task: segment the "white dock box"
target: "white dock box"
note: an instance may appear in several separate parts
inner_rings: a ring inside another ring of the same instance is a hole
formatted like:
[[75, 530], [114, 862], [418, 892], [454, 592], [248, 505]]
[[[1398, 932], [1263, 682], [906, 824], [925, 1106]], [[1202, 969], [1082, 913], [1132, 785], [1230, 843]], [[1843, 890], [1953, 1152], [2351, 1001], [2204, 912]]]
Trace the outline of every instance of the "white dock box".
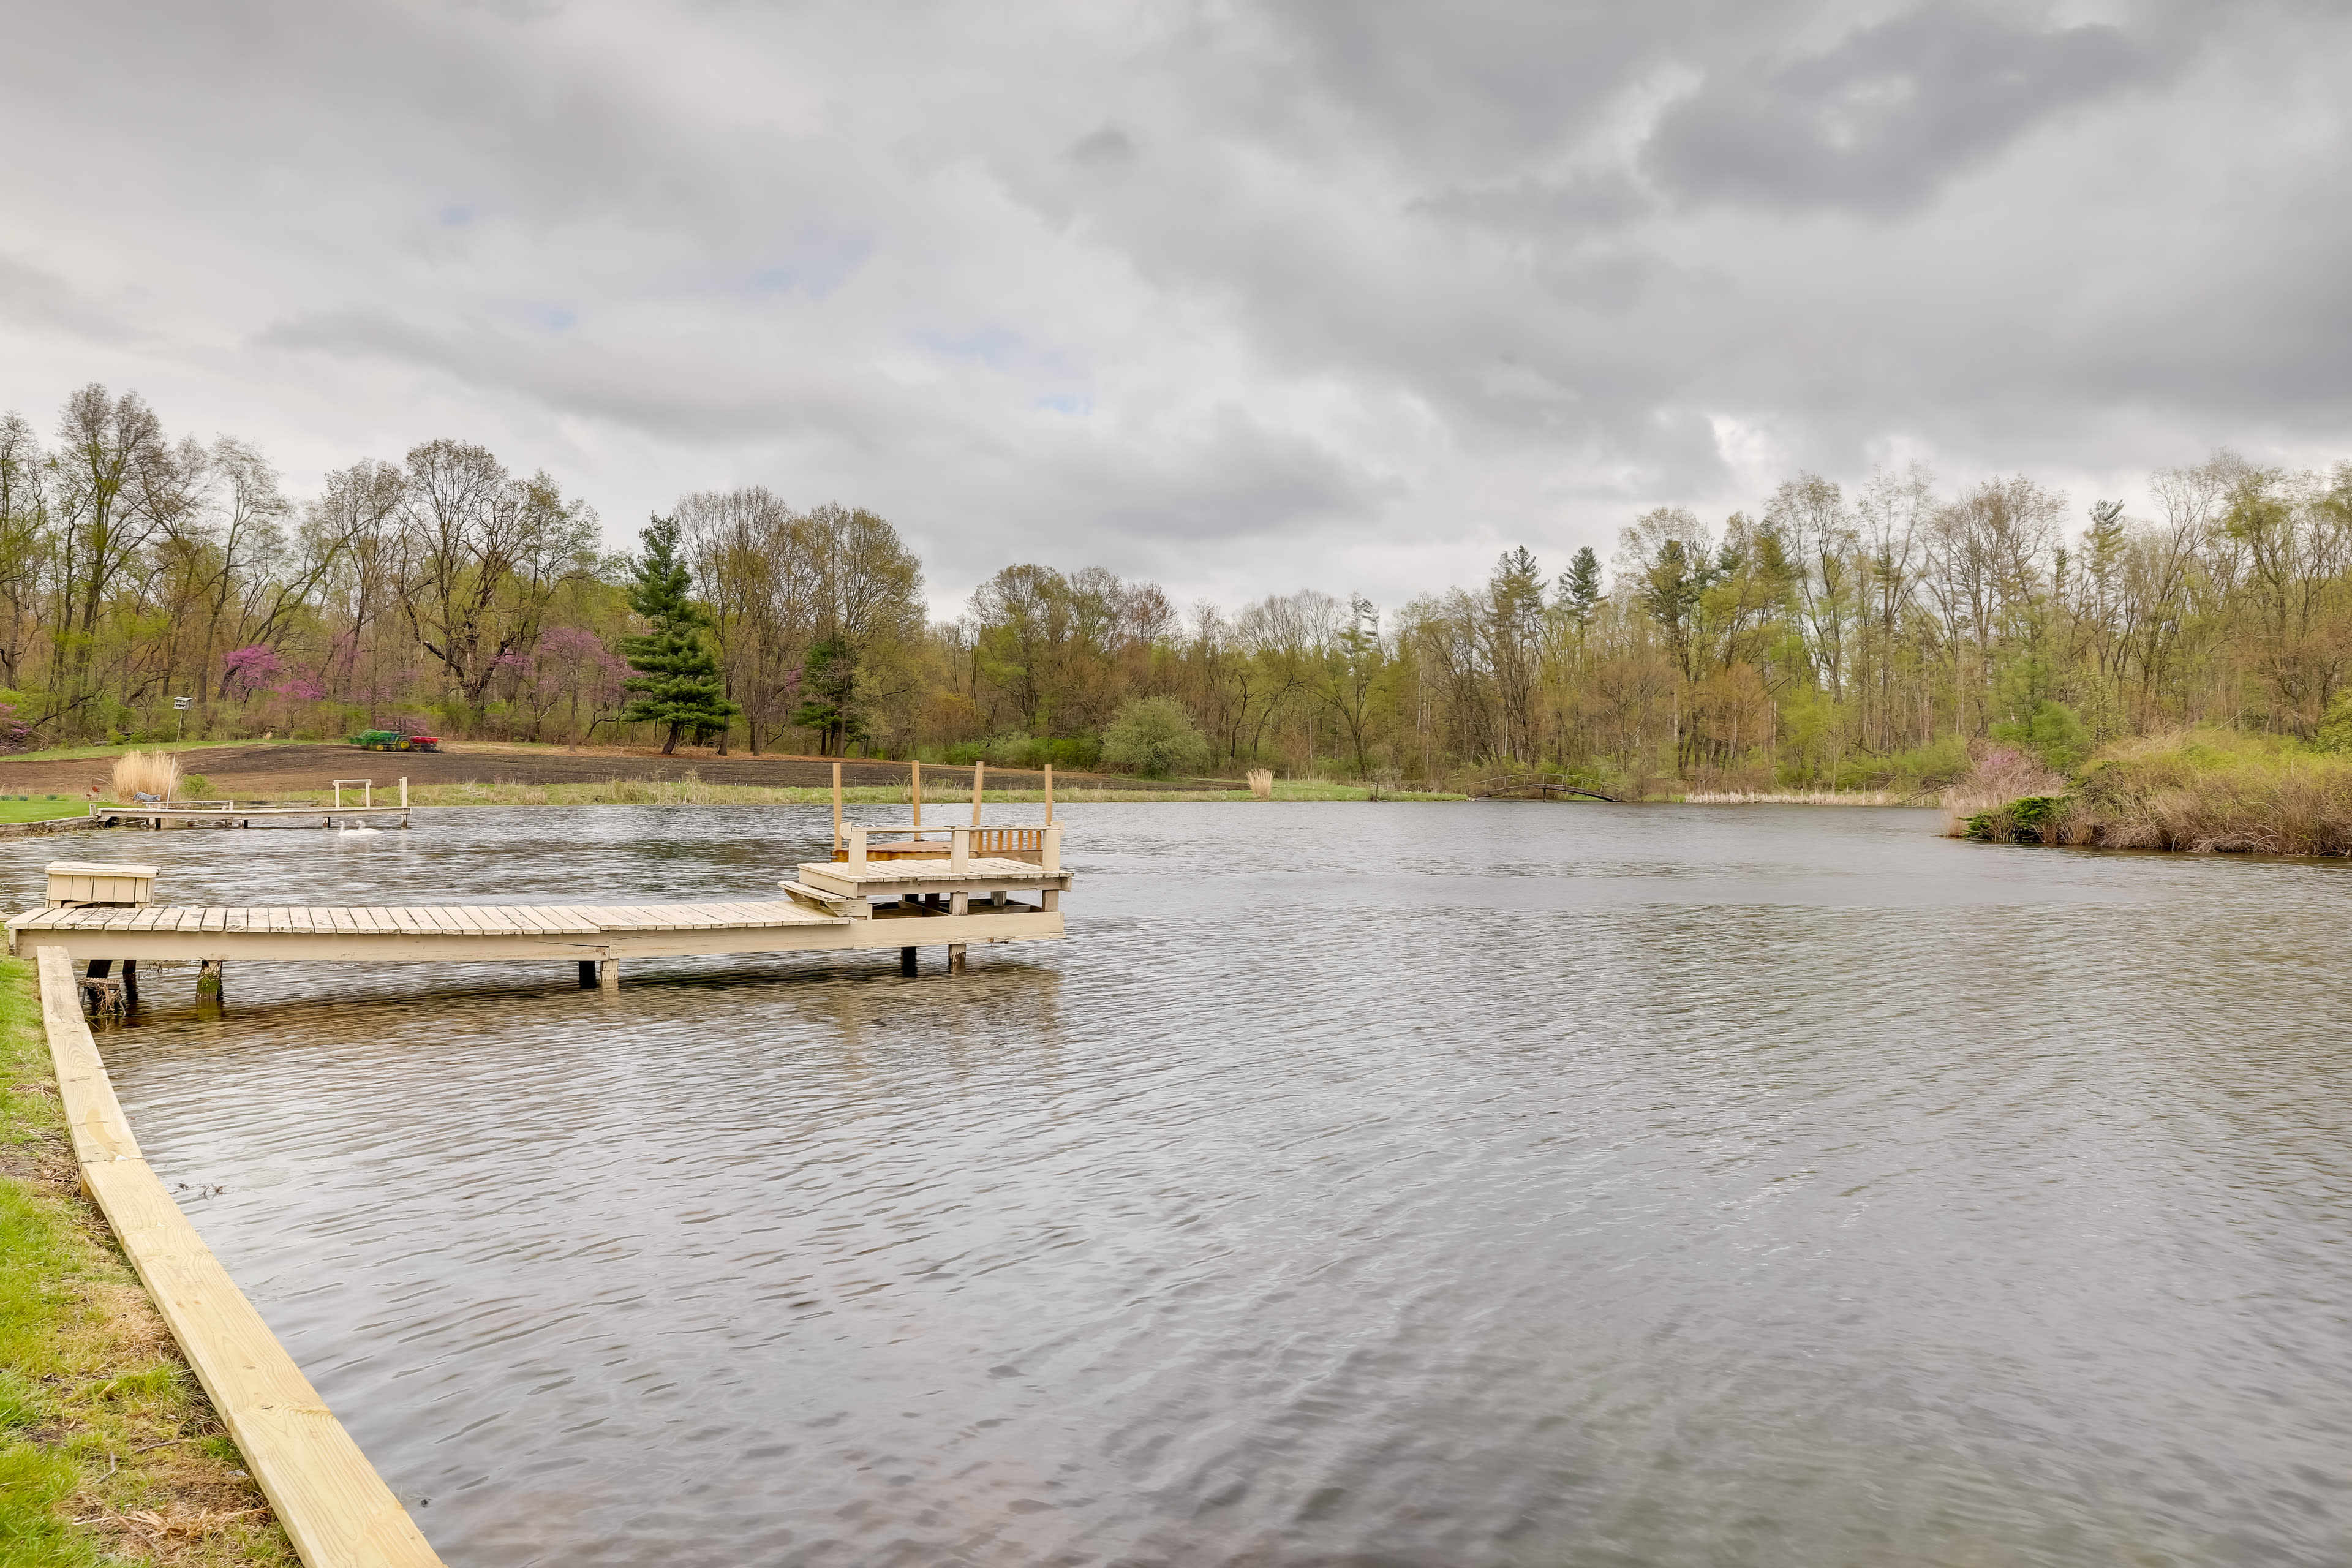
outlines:
[[51, 908], [97, 904], [150, 906], [157, 867], [91, 862], [60, 861], [47, 865], [47, 902]]

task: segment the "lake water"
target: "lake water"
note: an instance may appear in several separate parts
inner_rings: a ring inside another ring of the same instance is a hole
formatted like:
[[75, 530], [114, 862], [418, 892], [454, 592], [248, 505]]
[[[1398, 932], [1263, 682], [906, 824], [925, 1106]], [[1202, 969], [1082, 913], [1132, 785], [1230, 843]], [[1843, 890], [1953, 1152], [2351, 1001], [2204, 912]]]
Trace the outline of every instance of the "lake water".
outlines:
[[[141, 1019], [100, 1041], [141, 1140], [200, 1228], [451, 1564], [2335, 1564], [2352, 1560], [2352, 1059], [2342, 960], [2352, 867], [1962, 846], [1925, 812], [1501, 804], [1066, 807], [1069, 941], [974, 951], [969, 974], [899, 976], [895, 954], [630, 963], [616, 998], [577, 990], [572, 966], [230, 967], [226, 1012], [199, 1018], [189, 971], [149, 975]], [[159, 860], [170, 902], [623, 901], [759, 895], [825, 842], [824, 808], [614, 808], [426, 812], [410, 834], [196, 833], [9, 844], [0, 863], [21, 906], [57, 855]]]

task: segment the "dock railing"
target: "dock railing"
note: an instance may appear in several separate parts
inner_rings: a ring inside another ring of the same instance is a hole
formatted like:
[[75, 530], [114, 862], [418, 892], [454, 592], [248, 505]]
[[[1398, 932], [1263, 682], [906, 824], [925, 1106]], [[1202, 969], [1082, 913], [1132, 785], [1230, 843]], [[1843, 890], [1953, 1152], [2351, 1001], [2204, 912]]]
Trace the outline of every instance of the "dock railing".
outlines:
[[[847, 824], [841, 830], [841, 843], [834, 860], [862, 868], [874, 859], [946, 856], [952, 869], [963, 869], [972, 858], [1018, 859], [1057, 870], [1061, 826], [971, 826], [959, 825], [941, 829], [903, 826], [872, 826]], [[914, 836], [945, 834], [945, 839]]]

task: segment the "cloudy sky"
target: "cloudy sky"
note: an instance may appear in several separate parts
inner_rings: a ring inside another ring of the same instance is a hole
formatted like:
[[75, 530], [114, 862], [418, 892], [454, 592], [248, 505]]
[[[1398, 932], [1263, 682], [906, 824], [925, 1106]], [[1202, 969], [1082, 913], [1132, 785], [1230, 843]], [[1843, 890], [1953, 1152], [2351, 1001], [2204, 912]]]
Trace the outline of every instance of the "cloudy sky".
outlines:
[[2344, 106], [2352, 10], [2338, 4], [1945, 5], [1712, 3], [939, 5], [873, 4], [0, 4], [0, 402], [49, 426], [66, 392], [91, 379], [146, 395], [174, 432], [252, 438], [306, 494], [325, 469], [446, 435], [478, 441], [592, 500], [616, 545], [684, 490], [763, 482], [799, 505], [834, 499], [883, 511], [919, 544], [942, 609], [1009, 560], [1103, 565], [1225, 602], [1306, 585], [1402, 599], [1483, 574], [1501, 548], [1526, 542], [1552, 567], [1661, 503], [1718, 518], [1802, 468], [1853, 482], [1876, 464], [1924, 459], [1949, 484], [2023, 469], [2088, 502], [2222, 446], [2298, 466], [2352, 457], [2352, 171]]

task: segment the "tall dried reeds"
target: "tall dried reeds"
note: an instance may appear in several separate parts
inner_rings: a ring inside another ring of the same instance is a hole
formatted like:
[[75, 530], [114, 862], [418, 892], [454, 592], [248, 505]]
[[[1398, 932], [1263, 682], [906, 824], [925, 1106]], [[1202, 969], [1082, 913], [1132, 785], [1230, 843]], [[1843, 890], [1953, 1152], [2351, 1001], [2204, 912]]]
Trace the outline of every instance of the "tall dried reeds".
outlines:
[[178, 761], [172, 753], [160, 750], [150, 752], [131, 750], [117, 759], [112, 769], [111, 781], [115, 801], [128, 805], [139, 794], [150, 795], [167, 801], [173, 798], [179, 785], [181, 772]]
[[1245, 777], [1251, 793], [1258, 800], [1271, 800], [1273, 796], [1273, 775], [1270, 770], [1264, 768], [1250, 769]]
[[2096, 826], [2095, 842], [2105, 847], [2313, 856], [2352, 856], [2352, 756], [2313, 753], [2275, 739], [2211, 731], [2157, 736], [2125, 747], [2086, 773], [2078, 795]]
[[1953, 812], [1957, 835], [2000, 842], [2306, 856], [2352, 856], [2352, 756], [2314, 752], [2278, 738], [2205, 731], [2156, 736], [2121, 746], [2089, 769], [2070, 791], [2045, 776], [2016, 775], [2003, 790], [1999, 780], [1972, 780], [1969, 798], [1956, 790]]

